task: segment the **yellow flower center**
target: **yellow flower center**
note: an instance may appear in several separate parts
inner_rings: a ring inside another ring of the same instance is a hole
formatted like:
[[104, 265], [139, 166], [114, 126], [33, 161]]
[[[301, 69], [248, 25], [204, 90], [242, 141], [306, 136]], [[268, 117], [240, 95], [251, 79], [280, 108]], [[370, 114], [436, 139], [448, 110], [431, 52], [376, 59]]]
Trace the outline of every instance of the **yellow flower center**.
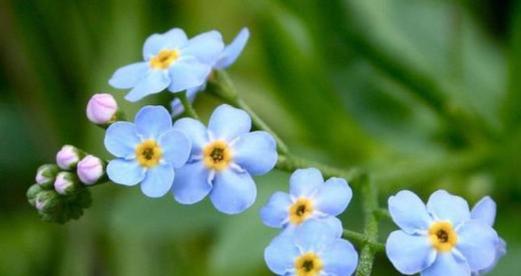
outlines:
[[319, 256], [312, 252], [308, 252], [300, 256], [296, 259], [294, 264], [297, 276], [318, 276], [323, 268], [323, 263]]
[[232, 153], [227, 143], [221, 140], [217, 140], [205, 146], [203, 150], [203, 160], [206, 167], [210, 169], [219, 171], [227, 168], [232, 159]]
[[156, 166], [160, 161], [162, 157], [162, 151], [160, 147], [155, 140], [150, 139], [144, 141], [136, 147], [135, 151], [136, 157], [140, 165], [148, 168]]
[[299, 198], [294, 204], [290, 206], [289, 213], [290, 222], [294, 224], [299, 224], [306, 220], [313, 213], [314, 209], [312, 201], [306, 198]]
[[430, 241], [432, 245], [437, 251], [444, 252], [450, 251], [457, 243], [458, 239], [457, 234], [454, 230], [452, 225], [450, 222], [442, 221], [440, 222], [436, 222], [431, 225], [428, 231]]
[[180, 52], [176, 49], [174, 50], [162, 50], [155, 56], [150, 60], [150, 66], [154, 69], [165, 69], [167, 68], [180, 57]]

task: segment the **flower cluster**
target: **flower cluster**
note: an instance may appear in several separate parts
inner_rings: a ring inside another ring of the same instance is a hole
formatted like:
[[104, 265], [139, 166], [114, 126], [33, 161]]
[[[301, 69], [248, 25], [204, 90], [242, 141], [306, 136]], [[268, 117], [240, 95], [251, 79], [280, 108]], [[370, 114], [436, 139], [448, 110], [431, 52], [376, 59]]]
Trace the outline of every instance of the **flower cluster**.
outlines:
[[271, 243], [265, 250], [265, 260], [271, 270], [278, 275], [351, 275], [355, 270], [358, 260], [358, 255], [351, 244], [347, 241], [341, 239], [343, 229], [341, 221], [336, 217], [346, 209], [352, 197], [352, 192], [346, 181], [341, 178], [331, 178], [324, 182], [321, 172], [314, 168], [296, 170], [290, 177], [289, 193], [277, 192], [272, 195], [268, 202], [261, 210], [260, 214], [263, 221], [267, 226], [284, 229]]

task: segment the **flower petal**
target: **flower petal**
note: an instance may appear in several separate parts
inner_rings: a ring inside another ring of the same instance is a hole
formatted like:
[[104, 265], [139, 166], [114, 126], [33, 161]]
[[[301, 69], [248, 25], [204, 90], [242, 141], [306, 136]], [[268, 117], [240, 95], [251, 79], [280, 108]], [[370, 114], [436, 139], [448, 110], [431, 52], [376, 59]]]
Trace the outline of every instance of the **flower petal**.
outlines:
[[493, 227], [494, 223], [496, 214], [496, 203], [489, 196], [485, 196], [487, 197], [483, 197], [478, 203], [477, 202], [471, 211], [471, 218], [474, 219], [479, 220], [486, 224]]
[[145, 60], [148, 60], [152, 57], [158, 54], [161, 50], [166, 49], [174, 50], [182, 48], [187, 43], [188, 39], [186, 35], [183, 30], [178, 28], [174, 28], [165, 33], [161, 34], [153, 34], [146, 39], [143, 49], [143, 55]]
[[324, 213], [334, 216], [341, 214], [347, 207], [352, 197], [352, 190], [348, 185], [345, 179], [333, 177], [326, 181], [323, 185], [319, 185], [316, 193], [314, 197], [314, 202], [316, 209]]
[[345, 240], [341, 239], [337, 239], [333, 244], [325, 249], [320, 255], [324, 265], [323, 270], [329, 275], [352, 275], [356, 268], [358, 263], [358, 255], [356, 251], [351, 243]]
[[251, 118], [244, 110], [238, 109], [226, 104], [224, 104], [217, 107], [212, 114], [210, 118], [208, 126], [208, 130], [213, 134], [215, 139], [223, 139], [227, 141], [230, 141], [235, 138], [242, 134], [248, 133], [251, 128]]
[[219, 59], [214, 66], [215, 68], [220, 69], [224, 69], [228, 67], [235, 62], [238, 57], [242, 52], [249, 38], [250, 34], [248, 28], [243, 28], [230, 44], [226, 46], [221, 54]]
[[141, 184], [141, 189], [144, 194], [149, 197], [153, 198], [162, 197], [171, 189], [174, 178], [174, 171], [173, 167], [169, 164], [162, 164], [149, 169], [148, 169], [145, 177]]
[[396, 269], [403, 274], [412, 275], [422, 271], [431, 265], [435, 261], [436, 255], [436, 251], [432, 247], [427, 236], [419, 235], [411, 235], [401, 230], [398, 230], [391, 233], [388, 238], [385, 247], [387, 256]]
[[264, 131], [256, 131], [247, 133], [240, 135], [233, 145], [233, 160], [252, 175], [262, 175], [272, 170], [276, 163], [278, 158], [278, 155], [276, 149], [276, 143], [273, 137], [268, 133]]
[[138, 164], [135, 160], [115, 159], [111, 160], [107, 166], [107, 174], [110, 180], [116, 183], [128, 186], [132, 186], [137, 184], [142, 181], [145, 177], [145, 169]]
[[129, 122], [115, 122], [108, 127], [105, 134], [104, 143], [106, 149], [112, 154], [117, 157], [126, 158], [132, 158], [135, 154], [135, 148], [140, 142], [135, 125]]
[[165, 107], [159, 106], [145, 106], [137, 113], [135, 117], [135, 121], [137, 132], [141, 135], [143, 139], [156, 139], [163, 133], [170, 130], [172, 126], [172, 119]]
[[483, 269], [489, 266], [494, 262], [496, 253], [496, 244], [498, 237], [496, 232], [488, 225], [476, 220], [470, 220], [470, 221], [463, 223], [457, 231], [458, 237], [458, 242], [456, 247], [466, 259], [472, 271], [475, 271]]
[[470, 214], [469, 207], [467, 203], [462, 197], [456, 196], [450, 194], [444, 190], [438, 190], [431, 195], [428, 201], [427, 205], [427, 209], [432, 216], [437, 220], [447, 220], [451, 221], [453, 225], [457, 226], [461, 223], [466, 221], [470, 219]]
[[303, 252], [313, 251], [314, 252], [321, 252], [330, 245], [337, 239], [339, 239], [341, 234], [335, 227], [331, 227], [331, 224], [325, 223], [319, 220], [309, 219], [303, 223], [296, 229], [294, 234], [295, 238], [295, 243], [299, 249]]
[[206, 128], [200, 121], [190, 118], [184, 118], [177, 120], [174, 124], [173, 128], [182, 132], [187, 136], [190, 141], [191, 139], [192, 147], [192, 155], [198, 155], [202, 154], [202, 149], [209, 141]]
[[156, 70], [150, 69], [144, 76], [125, 97], [125, 99], [131, 102], [135, 102], [151, 94], [158, 93], [162, 91], [167, 88], [171, 81], [170, 77], [167, 71], [163, 70]]
[[182, 55], [187, 55], [195, 57], [201, 62], [205, 63], [211, 67], [215, 62], [224, 48], [224, 45], [221, 34], [217, 31], [210, 31], [198, 35], [190, 39], [187, 44], [183, 47], [181, 51]]
[[289, 218], [289, 208], [292, 202], [288, 194], [283, 192], [275, 192], [269, 199], [266, 205], [261, 208], [260, 213], [261, 218], [264, 224], [270, 227], [278, 228], [282, 228], [287, 222]]
[[231, 169], [227, 169], [217, 173], [214, 180], [214, 187], [210, 194], [210, 199], [217, 210], [227, 214], [237, 214], [243, 212], [253, 204], [256, 198], [257, 191], [255, 183], [251, 176], [247, 173], [238, 173]]
[[187, 162], [190, 155], [191, 149], [191, 141], [187, 138], [185, 134], [177, 130], [172, 129], [159, 136], [158, 141], [160, 145], [163, 152], [163, 158], [175, 168], [178, 168], [182, 166]]
[[206, 81], [211, 69], [209, 65], [202, 63], [193, 57], [183, 57], [172, 65], [169, 70], [169, 73], [171, 80], [168, 90], [172, 92], [179, 92], [188, 89], [200, 86]]
[[463, 260], [459, 259], [449, 252], [445, 253], [438, 254], [434, 263], [429, 267], [422, 272], [421, 276], [430, 276], [451, 275], [470, 275], [471, 272], [468, 264]]
[[290, 194], [294, 197], [308, 197], [312, 195], [316, 192], [319, 186], [323, 185], [324, 180], [320, 171], [315, 168], [308, 168], [306, 169], [297, 169], [290, 177], [289, 184], [290, 182]]
[[407, 233], [412, 234], [418, 233], [427, 230], [432, 220], [428, 213], [425, 205], [417, 195], [410, 191], [404, 190], [389, 198], [388, 203], [389, 212], [394, 222], [403, 230]]
[[173, 194], [176, 201], [182, 204], [192, 204], [200, 201], [209, 194], [212, 187], [211, 183], [209, 181], [209, 172], [203, 164], [202, 162], [194, 162], [186, 165], [176, 170], [176, 177], [175, 177], [172, 189]]
[[122, 67], [115, 71], [115, 72], [109, 81], [109, 83], [112, 87], [120, 89], [128, 89], [133, 87], [137, 85], [146, 75], [148, 71], [149, 67], [147, 62], [138, 62], [140, 63], [135, 63]]
[[300, 252], [293, 242], [293, 235], [280, 235], [275, 237], [266, 248], [264, 252], [264, 257], [267, 265], [271, 271], [278, 275], [286, 275], [290, 270], [294, 268], [294, 260], [298, 257]]

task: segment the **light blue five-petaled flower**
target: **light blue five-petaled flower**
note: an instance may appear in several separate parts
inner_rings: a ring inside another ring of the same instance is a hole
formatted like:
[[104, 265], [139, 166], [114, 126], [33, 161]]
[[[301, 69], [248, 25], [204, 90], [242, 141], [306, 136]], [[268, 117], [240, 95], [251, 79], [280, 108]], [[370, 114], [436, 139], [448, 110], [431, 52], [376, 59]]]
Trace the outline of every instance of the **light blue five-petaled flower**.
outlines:
[[328, 223], [342, 230], [342, 225], [340, 220], [336, 216], [342, 213], [347, 207], [352, 197], [352, 190], [344, 179], [333, 177], [324, 182], [323, 176], [319, 170], [315, 168], [309, 168], [305, 169], [298, 169], [290, 176], [289, 194], [284, 192], [277, 192], [272, 195], [265, 206], [261, 209], [260, 214], [263, 222], [268, 226], [278, 228], [284, 228], [284, 233], [288, 233], [293, 231], [306, 220], [313, 219]]
[[[488, 196], [482, 198], [479, 202], [475, 204], [471, 211], [471, 218], [476, 220], [480, 220], [484, 223], [492, 227], [495, 221], [496, 213], [496, 203]], [[496, 242], [495, 258], [493, 263], [487, 267], [473, 272], [473, 275], [481, 275], [491, 271], [495, 266], [501, 257], [506, 254], [506, 243], [503, 239], [498, 236]]]
[[[230, 44], [225, 47], [216, 60], [214, 64], [212, 64], [212, 69], [216, 69], [221, 70], [227, 68], [234, 63], [242, 52], [249, 38], [249, 31], [247, 28], [243, 28], [233, 40]], [[206, 81], [200, 85], [186, 90], [186, 94], [189, 100], [192, 102], [194, 101], [198, 93], [202, 91], [206, 88]], [[171, 102], [172, 114], [174, 116], [178, 115], [184, 112], [184, 108], [180, 100], [177, 98]], [[206, 78], [210, 77], [212, 70]]]
[[257, 190], [252, 175], [262, 175], [272, 170], [276, 163], [278, 157], [274, 138], [268, 133], [264, 131], [256, 131], [250, 132], [251, 126], [251, 118], [245, 111], [226, 105], [219, 105], [211, 116], [207, 128], [199, 121], [189, 118], [185, 118], [175, 121], [174, 129], [181, 131], [187, 135], [192, 142], [192, 149], [190, 158], [186, 165], [176, 171], [177, 175], [174, 181], [172, 189], [175, 199], [182, 204], [192, 204], [198, 202], [208, 195], [216, 209], [227, 214], [234, 214], [239, 213], [250, 207], [255, 201]]
[[308, 220], [295, 230], [293, 234], [289, 235], [280, 235], [273, 239], [264, 252], [265, 260], [270, 270], [278, 275], [321, 275], [342, 276], [351, 275], [354, 271], [358, 262], [358, 255], [351, 243], [345, 240], [341, 239], [341, 230], [328, 224], [324, 224], [317, 220]]
[[386, 252], [388, 257], [397, 270], [404, 274], [410, 275], [418, 273], [427, 276], [456, 275], [471, 275], [471, 271], [479, 271], [488, 267], [494, 262], [496, 255], [496, 243], [498, 238], [497, 234], [491, 226], [481, 220], [472, 219], [467, 202], [463, 198], [452, 195], [442, 189], [431, 194], [426, 207], [419, 197], [409, 191], [402, 191], [389, 198], [388, 203], [390, 214], [393, 220], [401, 229], [393, 232], [389, 235], [386, 244]]
[[128, 122], [115, 122], [107, 129], [104, 141], [106, 149], [117, 158], [110, 161], [107, 167], [107, 174], [111, 181], [122, 185], [131, 186], [141, 183], [141, 190], [148, 197], [161, 197], [171, 189], [174, 178], [174, 170], [184, 165], [188, 159], [191, 149], [191, 141], [181, 132], [172, 128], [171, 116], [165, 108], [160, 106], [145, 106], [136, 114], [134, 123]]
[[188, 39], [184, 31], [177, 27], [163, 34], [154, 34], [146, 39], [143, 49], [144, 61], [128, 65], [118, 69], [109, 81], [110, 86], [120, 89], [131, 89], [125, 98], [130, 101], [135, 102], [148, 95], [160, 92], [167, 88], [172, 92], [179, 92], [191, 88], [199, 86], [205, 82], [211, 68], [223, 51], [224, 45], [220, 32], [214, 31], [207, 32]]

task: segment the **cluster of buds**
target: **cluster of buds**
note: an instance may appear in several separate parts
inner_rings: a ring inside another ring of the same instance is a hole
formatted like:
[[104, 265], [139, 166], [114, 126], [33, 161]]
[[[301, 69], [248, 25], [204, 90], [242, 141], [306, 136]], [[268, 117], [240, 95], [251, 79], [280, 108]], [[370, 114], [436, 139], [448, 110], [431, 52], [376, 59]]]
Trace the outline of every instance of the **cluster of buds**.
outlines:
[[43, 220], [53, 222], [64, 223], [71, 219], [78, 219], [83, 214], [83, 210], [91, 205], [91, 198], [90, 193], [87, 187], [105, 181], [105, 162], [99, 158], [92, 155], [87, 155], [75, 147], [70, 145], [64, 145], [56, 156], [56, 164], [46, 164], [39, 167], [35, 178], [36, 182], [27, 190], [27, 197], [30, 204], [35, 207]]

